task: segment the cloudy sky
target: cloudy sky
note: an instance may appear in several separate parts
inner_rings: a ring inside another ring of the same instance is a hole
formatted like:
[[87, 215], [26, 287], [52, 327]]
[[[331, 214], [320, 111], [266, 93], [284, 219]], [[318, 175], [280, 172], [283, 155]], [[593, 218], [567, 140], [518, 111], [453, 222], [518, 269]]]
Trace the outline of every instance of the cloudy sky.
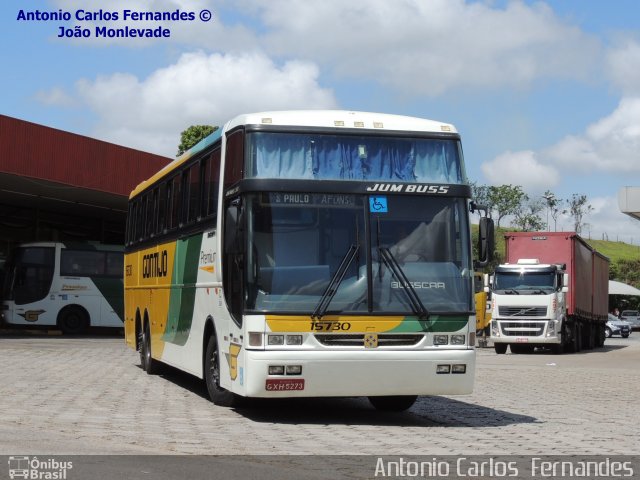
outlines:
[[[585, 194], [593, 208], [582, 235], [640, 244], [640, 225], [619, 212], [617, 194], [622, 186], [640, 186], [640, 4], [635, 0], [616, 0], [615, 4], [594, 0], [523, 1], [399, 0], [2, 0], [0, 7], [2, 65], [0, 113], [168, 156], [175, 155], [180, 131], [193, 124], [221, 124], [238, 113], [271, 109], [336, 108], [412, 115], [454, 123], [461, 133], [469, 177], [478, 184], [519, 185], [534, 199], [549, 189], [562, 199]], [[96, 38], [95, 28], [155, 28], [160, 25], [170, 30], [170, 38]], [[194, 12], [194, 20], [157, 22], [124, 20], [124, 10], [135, 12]], [[71, 20], [20, 20], [20, 11], [71, 14]], [[60, 26], [72, 33], [76, 27], [91, 33], [88, 38], [59, 38]], [[557, 229], [572, 229], [571, 219], [559, 218]], [[199, 18], [204, 9], [213, 13], [209, 22]], [[117, 12], [118, 20], [103, 18]]]

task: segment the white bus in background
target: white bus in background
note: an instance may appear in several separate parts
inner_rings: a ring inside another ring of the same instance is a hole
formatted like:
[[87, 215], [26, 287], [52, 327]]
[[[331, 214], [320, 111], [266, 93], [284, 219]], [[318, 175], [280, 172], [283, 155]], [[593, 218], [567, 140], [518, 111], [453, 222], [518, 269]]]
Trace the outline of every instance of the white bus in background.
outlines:
[[86, 243], [39, 242], [19, 245], [11, 255], [5, 266], [1, 316], [5, 323], [12, 325], [53, 326], [60, 328], [64, 333], [75, 334], [80, 333], [91, 327], [123, 327], [123, 250], [121, 246]]

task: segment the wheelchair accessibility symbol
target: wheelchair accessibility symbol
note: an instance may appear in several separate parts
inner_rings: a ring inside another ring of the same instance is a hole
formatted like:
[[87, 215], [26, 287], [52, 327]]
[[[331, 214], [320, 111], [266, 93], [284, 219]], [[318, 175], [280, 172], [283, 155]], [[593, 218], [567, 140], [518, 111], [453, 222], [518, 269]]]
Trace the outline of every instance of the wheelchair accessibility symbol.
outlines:
[[387, 197], [383, 196], [373, 196], [369, 198], [370, 213], [388, 213], [387, 202]]

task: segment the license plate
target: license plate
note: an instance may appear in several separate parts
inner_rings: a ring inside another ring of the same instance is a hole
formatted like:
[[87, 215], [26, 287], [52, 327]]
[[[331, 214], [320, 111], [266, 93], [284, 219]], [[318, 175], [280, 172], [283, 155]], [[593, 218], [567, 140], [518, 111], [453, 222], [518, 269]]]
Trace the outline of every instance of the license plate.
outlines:
[[267, 379], [265, 387], [267, 391], [296, 391], [304, 390], [305, 383], [305, 379]]
[[516, 338], [516, 343], [528, 343], [529, 341], [529, 339], [527, 338]]

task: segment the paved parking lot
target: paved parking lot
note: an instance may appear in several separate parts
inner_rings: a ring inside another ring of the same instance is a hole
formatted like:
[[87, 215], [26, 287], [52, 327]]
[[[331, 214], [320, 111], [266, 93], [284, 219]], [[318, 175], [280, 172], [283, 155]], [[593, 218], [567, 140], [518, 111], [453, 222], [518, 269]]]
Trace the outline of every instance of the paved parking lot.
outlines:
[[0, 453], [5, 455], [133, 454], [263, 454], [464, 455], [637, 454], [640, 450], [637, 408], [640, 385], [640, 333], [636, 332], [628, 339], [608, 339], [604, 349], [563, 356], [540, 353], [529, 355], [496, 355], [492, 349], [479, 349], [476, 388], [472, 395], [457, 397], [422, 397], [407, 413], [378, 413], [362, 398], [285, 401], [251, 401], [246, 407], [236, 410], [217, 407], [208, 401], [201, 381], [170, 368], [157, 376], [148, 376], [139, 368], [138, 355], [126, 347], [120, 338], [99, 336], [87, 338], [0, 336]]

